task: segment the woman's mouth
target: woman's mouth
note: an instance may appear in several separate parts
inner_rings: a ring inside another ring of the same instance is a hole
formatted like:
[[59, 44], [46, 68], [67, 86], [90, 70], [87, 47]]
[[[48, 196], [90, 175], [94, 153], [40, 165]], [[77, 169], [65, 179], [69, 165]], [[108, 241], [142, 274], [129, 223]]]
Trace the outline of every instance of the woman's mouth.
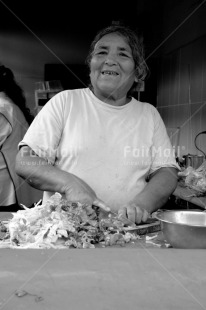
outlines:
[[106, 75], [112, 75], [116, 76], [120, 75], [116, 72], [114, 71], [104, 70], [106, 71], [102, 71], [101, 74]]

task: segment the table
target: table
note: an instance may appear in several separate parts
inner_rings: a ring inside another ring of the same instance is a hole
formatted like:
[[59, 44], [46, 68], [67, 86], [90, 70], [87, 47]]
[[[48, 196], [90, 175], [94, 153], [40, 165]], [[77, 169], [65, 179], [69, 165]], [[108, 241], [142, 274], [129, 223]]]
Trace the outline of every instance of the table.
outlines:
[[179, 198], [187, 201], [203, 209], [206, 209], [206, 197], [193, 197], [189, 188], [183, 187], [178, 184], [177, 187], [173, 193], [173, 195]]
[[[153, 310], [180, 309], [195, 310], [206, 309], [206, 270], [205, 266], [206, 256], [206, 250], [184, 250], [169, 248], [148, 247], [142, 242], [138, 241], [130, 247], [112, 247], [91, 249], [47, 250], [22, 250], [0, 249], [0, 309], [9, 310], [13, 309], [18, 310], [27, 309], [31, 310], [42, 309], [54, 310], [58, 309], [79, 310], [123, 310], [128, 309]], [[16, 289], [20, 293], [28, 293], [21, 297], [16, 294]]]

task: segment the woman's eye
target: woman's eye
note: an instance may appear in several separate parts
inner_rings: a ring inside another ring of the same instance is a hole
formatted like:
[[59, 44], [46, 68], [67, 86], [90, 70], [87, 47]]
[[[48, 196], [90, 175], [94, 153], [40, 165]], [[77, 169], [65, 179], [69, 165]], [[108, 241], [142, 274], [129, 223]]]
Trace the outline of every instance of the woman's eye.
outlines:
[[101, 51], [96, 54], [101, 55], [107, 54], [106, 53], [106, 51]]
[[124, 53], [120, 53], [119, 55], [125, 57], [130, 57], [128, 55]]

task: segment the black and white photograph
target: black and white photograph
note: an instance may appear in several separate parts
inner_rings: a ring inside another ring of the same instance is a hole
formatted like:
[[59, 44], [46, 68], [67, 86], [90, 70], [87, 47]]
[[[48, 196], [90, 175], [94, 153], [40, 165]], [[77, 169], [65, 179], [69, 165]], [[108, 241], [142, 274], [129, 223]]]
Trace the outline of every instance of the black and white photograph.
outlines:
[[24, 1], [0, 0], [0, 238], [0, 309], [5, 310], [126, 310], [206, 310], [206, 95], [206, 0], [171, 0], [85, 1]]

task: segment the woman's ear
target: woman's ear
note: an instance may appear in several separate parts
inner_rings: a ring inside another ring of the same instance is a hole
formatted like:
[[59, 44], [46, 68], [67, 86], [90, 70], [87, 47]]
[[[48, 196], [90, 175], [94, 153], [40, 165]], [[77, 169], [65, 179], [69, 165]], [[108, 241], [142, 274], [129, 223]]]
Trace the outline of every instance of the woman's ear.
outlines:
[[138, 82], [138, 78], [139, 77], [135, 76], [135, 80], [134, 80], [137, 84]]

